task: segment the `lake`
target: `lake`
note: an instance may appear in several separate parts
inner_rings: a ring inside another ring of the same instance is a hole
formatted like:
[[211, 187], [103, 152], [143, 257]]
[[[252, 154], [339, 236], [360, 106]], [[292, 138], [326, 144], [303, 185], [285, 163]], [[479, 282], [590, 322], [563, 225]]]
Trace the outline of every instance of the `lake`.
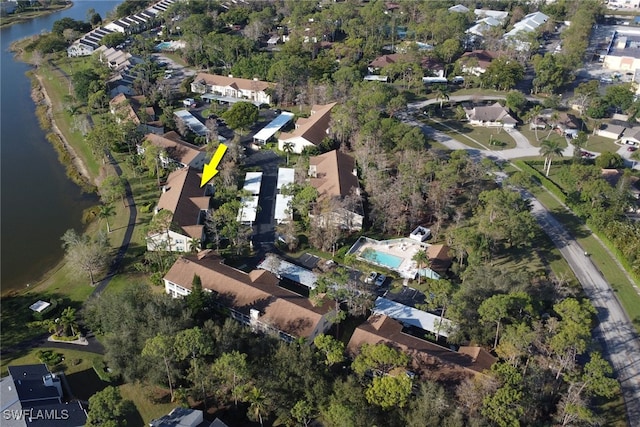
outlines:
[[55, 151], [40, 128], [35, 113], [35, 106], [30, 96], [30, 80], [24, 75], [31, 67], [15, 60], [8, 48], [15, 41], [50, 29], [55, 21], [64, 17], [85, 20], [87, 11], [92, 8], [103, 17], [118, 5], [121, 1], [76, 0], [71, 8], [26, 22], [13, 25], [0, 30], [1, 64], [0, 100], [1, 104], [0, 127], [0, 198], [1, 220], [0, 285], [3, 293], [24, 288], [27, 284], [39, 279], [42, 275], [59, 263], [64, 254], [59, 237], [69, 228], [82, 229], [81, 217], [83, 210], [97, 203], [97, 195], [83, 194], [79, 187], [68, 179]]

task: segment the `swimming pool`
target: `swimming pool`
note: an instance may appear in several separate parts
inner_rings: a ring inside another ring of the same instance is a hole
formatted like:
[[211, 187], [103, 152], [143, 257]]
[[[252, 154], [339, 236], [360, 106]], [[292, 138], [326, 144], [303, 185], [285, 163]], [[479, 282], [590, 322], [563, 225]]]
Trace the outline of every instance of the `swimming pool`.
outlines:
[[398, 269], [401, 264], [402, 264], [403, 258], [397, 256], [382, 252], [380, 252], [370, 248], [366, 248], [361, 254], [361, 257], [368, 261], [372, 262], [372, 263], [384, 266], [390, 269]]
[[155, 49], [159, 51], [166, 50], [172, 48], [172, 43], [170, 42], [162, 42], [155, 46]]

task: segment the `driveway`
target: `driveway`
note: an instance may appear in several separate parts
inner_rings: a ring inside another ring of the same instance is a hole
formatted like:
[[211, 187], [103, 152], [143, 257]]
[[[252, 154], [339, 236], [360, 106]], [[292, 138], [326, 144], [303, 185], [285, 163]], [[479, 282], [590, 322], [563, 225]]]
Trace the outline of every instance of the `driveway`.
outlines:
[[[499, 95], [460, 95], [450, 96], [448, 103], [455, 103], [469, 101], [481, 101], [504, 100], [507, 96]], [[409, 110], [419, 110], [429, 105], [440, 104], [441, 100], [437, 99], [431, 99], [427, 100], [408, 104], [407, 106]], [[527, 96], [526, 99], [529, 101], [539, 103], [540, 99], [531, 96]]]

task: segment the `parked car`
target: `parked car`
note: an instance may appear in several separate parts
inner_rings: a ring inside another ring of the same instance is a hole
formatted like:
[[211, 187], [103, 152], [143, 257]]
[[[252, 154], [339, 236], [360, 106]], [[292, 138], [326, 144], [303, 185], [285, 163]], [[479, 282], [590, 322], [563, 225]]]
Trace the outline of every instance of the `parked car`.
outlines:
[[378, 286], [378, 287], [383, 285], [386, 280], [386, 276], [384, 274], [379, 274], [375, 280], [375, 285]]
[[365, 280], [365, 283], [372, 284], [376, 279], [378, 275], [376, 272], [371, 272], [367, 277]]
[[627, 148], [628, 153], [629, 152], [633, 152], [637, 150], [637, 147], [633, 146], [631, 146]]
[[591, 158], [589, 157], [594, 157], [594, 154], [586, 151], [582, 151], [581, 153], [581, 157], [586, 157]]

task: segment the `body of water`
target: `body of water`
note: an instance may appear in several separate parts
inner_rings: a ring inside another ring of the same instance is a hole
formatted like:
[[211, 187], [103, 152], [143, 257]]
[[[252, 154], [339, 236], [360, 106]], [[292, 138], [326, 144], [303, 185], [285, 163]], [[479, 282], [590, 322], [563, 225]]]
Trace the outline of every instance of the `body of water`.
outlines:
[[13, 54], [7, 50], [14, 41], [45, 31], [49, 31], [55, 21], [64, 17], [85, 20], [88, 9], [93, 9], [103, 17], [118, 5], [120, 1], [75, 0], [74, 5], [66, 10], [0, 29], [0, 56], [0, 99], [1, 103], [0, 128], [0, 187], [1, 231], [0, 274], [2, 293], [21, 288], [40, 277], [59, 262], [63, 256], [60, 238], [68, 228], [82, 229], [81, 218], [83, 210], [97, 202], [97, 196], [82, 193], [79, 187], [66, 177], [65, 169], [59, 162], [56, 153], [40, 128], [35, 113], [35, 106], [30, 96], [30, 81], [25, 74], [31, 67], [13, 59]]

